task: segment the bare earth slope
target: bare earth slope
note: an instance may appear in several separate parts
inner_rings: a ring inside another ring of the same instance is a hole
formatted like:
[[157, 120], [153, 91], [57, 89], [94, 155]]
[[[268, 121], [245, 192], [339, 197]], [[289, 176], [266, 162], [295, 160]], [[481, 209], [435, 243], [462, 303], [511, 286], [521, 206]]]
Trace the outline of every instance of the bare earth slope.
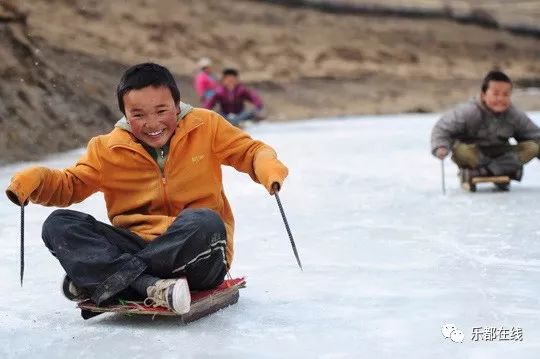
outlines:
[[[519, 82], [534, 84], [540, 77], [540, 40], [533, 37], [522, 37], [503, 31], [441, 20], [328, 14], [308, 9], [292, 9], [263, 2], [238, 0], [232, 1], [207, 0], [187, 1], [162, 0], [112, 1], [31, 0], [11, 2], [0, 0], [0, 139], [1, 163], [84, 145], [89, 137], [110, 128], [119, 114], [115, 104], [115, 87], [123, 69], [136, 62], [155, 61], [170, 67], [179, 79], [184, 101], [198, 104], [190, 84], [199, 56], [209, 56], [215, 59], [217, 72], [226, 66], [239, 67], [245, 80], [260, 90], [266, 103], [270, 119], [277, 120], [322, 116], [443, 110], [476, 94], [480, 77], [492, 67], [501, 67]], [[514, 101], [525, 109], [540, 109], [540, 97], [518, 90]], [[22, 19], [13, 19], [13, 9], [25, 15]], [[502, 1], [496, 11], [504, 12], [505, 5]]]

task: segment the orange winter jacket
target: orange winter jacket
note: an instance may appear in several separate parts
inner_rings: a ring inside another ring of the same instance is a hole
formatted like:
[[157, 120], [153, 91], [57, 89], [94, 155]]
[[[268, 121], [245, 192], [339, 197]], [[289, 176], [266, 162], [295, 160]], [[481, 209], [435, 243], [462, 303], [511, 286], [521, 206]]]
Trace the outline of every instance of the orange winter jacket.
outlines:
[[[104, 193], [109, 219], [114, 226], [126, 228], [149, 241], [165, 232], [179, 213], [186, 208], [208, 208], [216, 211], [224, 221], [227, 233], [227, 261], [230, 267], [233, 257], [233, 242], [234, 218], [223, 189], [221, 165], [229, 165], [250, 175], [254, 181], [260, 182], [269, 189], [272, 181], [283, 180], [287, 174], [287, 169], [277, 160], [274, 150], [260, 141], [253, 140], [248, 134], [230, 124], [215, 112], [196, 108], [179, 120], [176, 130], [170, 141], [169, 153], [162, 173], [156, 162], [130, 132], [117, 127], [107, 134], [91, 138], [86, 153], [73, 167], [62, 170], [40, 168], [38, 180], [15, 175], [8, 190], [23, 196], [25, 191], [32, 192], [27, 194], [32, 202], [63, 207], [79, 202], [97, 191]], [[36, 182], [35, 186], [25, 182]]]

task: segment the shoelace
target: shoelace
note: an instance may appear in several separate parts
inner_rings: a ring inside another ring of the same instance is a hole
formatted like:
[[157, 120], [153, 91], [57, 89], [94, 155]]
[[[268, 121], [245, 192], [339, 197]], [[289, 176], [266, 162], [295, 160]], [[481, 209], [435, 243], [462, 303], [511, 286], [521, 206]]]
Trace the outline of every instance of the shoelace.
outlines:
[[163, 307], [171, 309], [166, 299], [166, 292], [167, 288], [174, 284], [177, 280], [171, 279], [169, 280], [159, 280], [154, 286], [149, 288], [151, 290], [152, 294], [147, 297], [144, 301], [144, 305], [154, 307]]

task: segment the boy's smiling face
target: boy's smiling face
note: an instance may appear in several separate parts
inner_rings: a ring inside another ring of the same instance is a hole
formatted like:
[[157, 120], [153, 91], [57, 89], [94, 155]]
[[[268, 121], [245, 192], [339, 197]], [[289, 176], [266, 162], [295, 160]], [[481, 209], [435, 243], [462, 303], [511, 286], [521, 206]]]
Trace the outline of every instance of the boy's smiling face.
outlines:
[[171, 93], [168, 87], [164, 86], [156, 87], [151, 86], [140, 89], [129, 90], [123, 97], [126, 117], [131, 127], [131, 130], [134, 136], [149, 146], [155, 148], [163, 147], [169, 140], [175, 131], [177, 124], [177, 117], [179, 114], [179, 108], [175, 103]]
[[511, 103], [512, 84], [502, 81], [489, 81], [487, 90], [481, 93], [481, 99], [488, 108], [492, 111], [496, 113], [501, 113], [507, 110]]

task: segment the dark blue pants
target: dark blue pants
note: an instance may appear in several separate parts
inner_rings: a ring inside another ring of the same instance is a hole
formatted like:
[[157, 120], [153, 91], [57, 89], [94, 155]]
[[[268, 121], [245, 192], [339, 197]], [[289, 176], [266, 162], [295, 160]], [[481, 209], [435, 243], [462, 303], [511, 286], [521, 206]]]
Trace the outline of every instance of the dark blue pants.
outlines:
[[90, 215], [72, 210], [61, 209], [53, 212], [43, 224], [42, 237], [47, 247], [58, 260], [76, 286], [89, 292], [93, 301], [98, 304], [102, 303], [122, 292], [140, 275], [144, 273], [160, 278], [171, 278], [186, 276], [191, 290], [200, 290], [214, 288], [222, 282], [227, 271], [225, 258], [226, 232], [224, 223], [216, 212], [208, 209], [189, 209], [182, 211], [165, 233], [148, 242], [128, 230], [112, 226], [98, 221]]

